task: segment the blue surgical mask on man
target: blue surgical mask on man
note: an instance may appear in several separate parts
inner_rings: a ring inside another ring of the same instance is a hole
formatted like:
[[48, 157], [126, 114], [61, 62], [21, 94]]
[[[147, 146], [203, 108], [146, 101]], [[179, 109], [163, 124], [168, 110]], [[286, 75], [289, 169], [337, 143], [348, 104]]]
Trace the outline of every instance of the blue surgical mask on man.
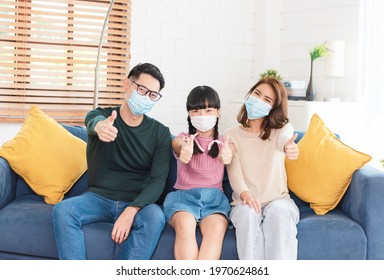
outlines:
[[270, 111], [272, 108], [272, 106], [258, 98], [251, 95], [250, 94], [248, 98], [245, 102], [245, 104], [247, 112], [248, 119], [259, 119], [268, 116]]
[[130, 97], [127, 101], [129, 107], [131, 111], [135, 116], [139, 116], [144, 114], [150, 111], [153, 107], [155, 103], [155, 102], [151, 100], [148, 96], [142, 96], [135, 90], [134, 89]]

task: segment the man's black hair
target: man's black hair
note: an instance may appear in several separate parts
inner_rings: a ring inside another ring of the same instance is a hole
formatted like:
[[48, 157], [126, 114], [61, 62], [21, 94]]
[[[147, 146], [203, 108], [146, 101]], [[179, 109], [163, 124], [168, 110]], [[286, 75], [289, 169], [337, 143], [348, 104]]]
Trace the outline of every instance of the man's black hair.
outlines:
[[128, 78], [132, 77], [136, 79], [138, 79], [140, 75], [140, 74], [144, 73], [150, 75], [159, 81], [160, 85], [160, 90], [164, 88], [165, 84], [165, 81], [163, 76], [158, 67], [150, 63], [140, 63], [131, 69], [131, 70], [128, 75]]

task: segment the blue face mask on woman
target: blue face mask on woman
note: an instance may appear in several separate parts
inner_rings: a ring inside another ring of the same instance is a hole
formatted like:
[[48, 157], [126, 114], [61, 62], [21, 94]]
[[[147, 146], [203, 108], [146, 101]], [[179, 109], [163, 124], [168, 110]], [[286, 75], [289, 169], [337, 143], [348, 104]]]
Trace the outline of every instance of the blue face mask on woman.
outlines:
[[272, 108], [272, 106], [258, 98], [251, 95], [250, 95], [246, 101], [245, 100], [245, 104], [247, 112], [248, 119], [259, 119], [269, 115], [269, 113]]
[[150, 111], [153, 107], [155, 103], [155, 102], [151, 100], [148, 96], [143, 96], [139, 94], [136, 90], [134, 90], [131, 95], [127, 102], [129, 107], [131, 111], [135, 116], [139, 116], [144, 114]]

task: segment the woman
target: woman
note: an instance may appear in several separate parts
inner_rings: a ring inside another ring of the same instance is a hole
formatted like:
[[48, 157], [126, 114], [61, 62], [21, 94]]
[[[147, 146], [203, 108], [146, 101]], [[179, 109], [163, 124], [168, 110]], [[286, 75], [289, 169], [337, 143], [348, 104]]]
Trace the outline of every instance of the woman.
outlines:
[[293, 135], [294, 130], [287, 117], [287, 94], [285, 88], [277, 79], [269, 77], [257, 82], [247, 94], [245, 103], [241, 108], [237, 118], [239, 125], [227, 130], [226, 135], [230, 137], [236, 149], [233, 154], [232, 162], [227, 167], [228, 175], [233, 192], [232, 210], [230, 216], [232, 222], [236, 230], [238, 255], [240, 259], [297, 259], [297, 252], [296, 225], [299, 220], [299, 210], [289, 195], [284, 160], [284, 154], [290, 161], [298, 158], [298, 148], [294, 141], [297, 135]]

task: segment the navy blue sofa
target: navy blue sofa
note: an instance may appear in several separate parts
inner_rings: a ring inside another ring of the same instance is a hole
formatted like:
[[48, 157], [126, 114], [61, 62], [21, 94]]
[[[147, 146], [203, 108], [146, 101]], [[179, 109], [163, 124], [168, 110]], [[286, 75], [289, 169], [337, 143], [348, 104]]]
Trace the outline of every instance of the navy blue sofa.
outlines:
[[[365, 166], [355, 172], [351, 183], [346, 193], [337, 208], [323, 216], [319, 216], [305, 203], [292, 194], [300, 210], [300, 221], [298, 225], [298, 258], [310, 260], [333, 259], [384, 259], [384, 172], [369, 166]], [[45, 203], [43, 198], [33, 193], [23, 179], [13, 172], [5, 159], [0, 158], [0, 259], [58, 259], [51, 220], [52, 206]], [[116, 259], [121, 246], [113, 243], [110, 236], [113, 225], [109, 223], [94, 223], [84, 227], [88, 259]], [[151, 259], [173, 259], [174, 230], [167, 224]], [[230, 226], [225, 237], [221, 259], [238, 259], [236, 248], [236, 239], [234, 227]], [[172, 157], [169, 174], [164, 193], [157, 203], [161, 204], [167, 192], [172, 191], [176, 176], [176, 160]], [[65, 199], [82, 193], [87, 190], [87, 172], [76, 183], [72, 189], [66, 194]], [[80, 127], [62, 125], [73, 134], [86, 141], [87, 135], [85, 129]], [[231, 198], [231, 189], [226, 175], [223, 184], [227, 196]], [[196, 234], [200, 243], [201, 237], [198, 229]]]

